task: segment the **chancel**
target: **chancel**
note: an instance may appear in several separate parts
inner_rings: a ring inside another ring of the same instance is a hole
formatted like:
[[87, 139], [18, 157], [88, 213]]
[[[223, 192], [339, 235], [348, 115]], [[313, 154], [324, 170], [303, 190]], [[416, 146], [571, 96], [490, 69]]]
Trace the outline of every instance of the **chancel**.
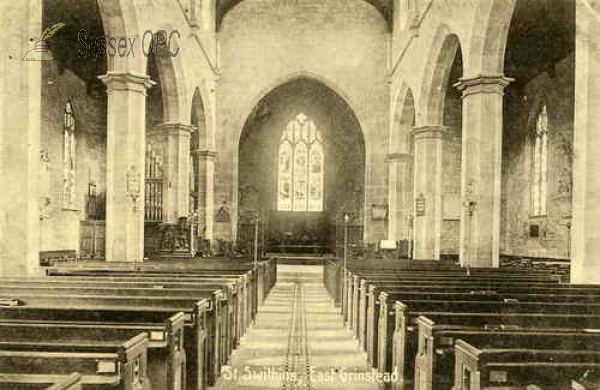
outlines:
[[0, 275], [0, 389], [116, 389], [143, 390], [270, 389], [393, 389], [397, 390], [592, 389], [600, 388], [600, 181], [599, 177], [600, 121], [600, 0], [42, 0], [0, 2], [0, 25], [7, 33], [0, 56]]

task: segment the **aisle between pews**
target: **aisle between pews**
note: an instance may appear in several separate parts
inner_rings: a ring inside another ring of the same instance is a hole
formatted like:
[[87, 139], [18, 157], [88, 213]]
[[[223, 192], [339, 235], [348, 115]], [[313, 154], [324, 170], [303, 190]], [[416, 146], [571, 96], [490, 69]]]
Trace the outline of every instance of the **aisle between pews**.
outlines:
[[349, 330], [343, 326], [340, 309], [336, 307], [323, 286], [322, 266], [278, 265], [278, 282], [259, 310], [256, 323], [242, 339], [240, 348], [233, 353], [230, 366], [225, 367], [217, 390], [287, 389], [346, 390], [376, 390], [380, 387], [375, 372], [368, 366], [365, 353], [361, 351]]

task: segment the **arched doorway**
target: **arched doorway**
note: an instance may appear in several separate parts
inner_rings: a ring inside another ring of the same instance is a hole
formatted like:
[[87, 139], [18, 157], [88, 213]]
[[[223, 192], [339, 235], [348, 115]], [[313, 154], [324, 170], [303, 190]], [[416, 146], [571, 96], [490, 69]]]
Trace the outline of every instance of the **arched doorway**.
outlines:
[[334, 252], [336, 248], [336, 225], [348, 214], [355, 229], [353, 234], [362, 241], [362, 220], [364, 213], [365, 144], [359, 122], [349, 106], [338, 94], [322, 83], [309, 78], [302, 77], [288, 82], [274, 89], [259, 102], [247, 120], [242, 132], [239, 147], [239, 200], [240, 226], [238, 230], [238, 240], [243, 246], [244, 240], [243, 222], [251, 215], [258, 216], [264, 227], [264, 239], [267, 250], [282, 252]]

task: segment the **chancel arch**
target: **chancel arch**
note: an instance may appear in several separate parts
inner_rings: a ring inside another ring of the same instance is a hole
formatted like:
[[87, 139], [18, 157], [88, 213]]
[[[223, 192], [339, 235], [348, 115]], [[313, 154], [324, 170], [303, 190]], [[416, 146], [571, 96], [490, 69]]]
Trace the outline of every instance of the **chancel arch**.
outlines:
[[264, 97], [256, 106], [247, 120], [240, 139], [238, 168], [239, 186], [239, 213], [241, 220], [249, 213], [257, 214], [267, 225], [266, 238], [268, 246], [274, 250], [294, 248], [302, 249], [336, 251], [336, 227], [347, 213], [359, 232], [364, 212], [365, 149], [361, 127], [352, 110], [341, 96], [317, 80], [301, 77], [278, 86]]

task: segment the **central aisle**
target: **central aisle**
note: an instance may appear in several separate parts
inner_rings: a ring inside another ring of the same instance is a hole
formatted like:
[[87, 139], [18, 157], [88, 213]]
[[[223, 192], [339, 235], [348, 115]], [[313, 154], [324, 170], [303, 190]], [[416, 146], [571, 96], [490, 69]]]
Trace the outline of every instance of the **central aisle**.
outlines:
[[234, 353], [231, 359], [231, 365], [224, 369], [219, 389], [270, 389], [303, 390], [313, 389], [322, 390], [375, 390], [380, 387], [368, 377], [372, 372], [367, 363], [365, 353], [360, 351], [357, 343], [350, 332], [343, 326], [340, 309], [335, 307], [323, 284], [323, 266], [278, 265], [278, 282], [260, 308], [256, 323], [241, 340], [240, 346]]

